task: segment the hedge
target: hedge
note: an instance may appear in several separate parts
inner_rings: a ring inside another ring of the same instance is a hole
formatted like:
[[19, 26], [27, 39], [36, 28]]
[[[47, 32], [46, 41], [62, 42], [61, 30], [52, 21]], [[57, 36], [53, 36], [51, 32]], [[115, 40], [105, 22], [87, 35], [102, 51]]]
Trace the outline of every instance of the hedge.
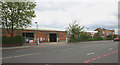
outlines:
[[2, 38], [2, 44], [22, 44], [23, 38], [21, 35], [16, 35], [18, 36], [14, 36], [12, 39], [12, 37], [8, 37], [4, 36]]
[[68, 41], [70, 42], [74, 42], [85, 41], [95, 41], [102, 40], [104, 39], [100, 36], [96, 36], [93, 38], [89, 37], [85, 36], [87, 37], [82, 38], [84, 37], [80, 38], [76, 38], [70, 37], [72, 38]]
[[102, 40], [104, 39], [100, 36], [94, 36], [94, 39], [97, 40]]

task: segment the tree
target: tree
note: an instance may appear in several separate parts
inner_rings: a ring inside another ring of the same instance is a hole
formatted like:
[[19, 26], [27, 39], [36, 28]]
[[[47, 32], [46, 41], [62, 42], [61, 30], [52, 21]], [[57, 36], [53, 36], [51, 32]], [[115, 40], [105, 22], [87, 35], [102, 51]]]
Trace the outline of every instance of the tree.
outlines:
[[87, 33], [86, 32], [82, 32], [80, 35], [80, 38], [85, 40], [87, 37]]
[[97, 40], [102, 40], [104, 39], [100, 36], [94, 36], [94, 39]]
[[73, 36], [79, 35], [82, 30], [83, 30], [84, 26], [80, 26], [80, 25], [76, 23], [76, 22], [75, 20], [72, 24], [68, 24], [70, 25], [66, 28], [67, 33], [70, 34], [75, 35]]
[[34, 9], [36, 5], [36, 3], [35, 2], [31, 2], [27, 1], [28, 2], [2, 2], [2, 27], [7, 29], [8, 32], [13, 38], [14, 30], [18, 28], [28, 27], [31, 23], [32, 18], [35, 17], [35, 13]]
[[116, 35], [114, 33], [114, 38], [116, 38]]
[[89, 35], [87, 32], [83, 32], [80, 34], [80, 38], [84, 40], [86, 40], [92, 38], [90, 33]]
[[100, 30], [98, 30], [97, 35], [98, 36], [102, 36], [99, 34], [101, 34]]
[[107, 35], [107, 39], [109, 40], [113, 39], [112, 35]]

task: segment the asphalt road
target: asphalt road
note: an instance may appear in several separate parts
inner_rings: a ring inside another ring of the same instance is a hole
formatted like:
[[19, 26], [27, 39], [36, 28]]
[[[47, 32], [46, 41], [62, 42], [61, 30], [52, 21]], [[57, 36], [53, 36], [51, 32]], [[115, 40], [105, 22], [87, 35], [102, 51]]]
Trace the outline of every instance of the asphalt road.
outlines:
[[3, 63], [118, 63], [118, 52], [119, 54], [118, 46], [118, 42], [116, 42], [109, 40], [111, 41], [98, 41], [82, 42], [75, 43], [59, 44], [61, 43], [55, 44], [47, 44], [44, 46], [34, 46], [29, 48], [15, 49], [7, 50], [3, 50], [2, 54], [3, 58], [1, 58]]

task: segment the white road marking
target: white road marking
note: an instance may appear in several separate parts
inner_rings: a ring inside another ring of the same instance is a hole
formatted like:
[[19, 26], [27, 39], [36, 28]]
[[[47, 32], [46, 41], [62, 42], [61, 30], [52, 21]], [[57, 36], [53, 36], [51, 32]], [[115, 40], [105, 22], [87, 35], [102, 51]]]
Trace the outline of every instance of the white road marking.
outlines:
[[30, 53], [32, 54], [27, 54], [14, 56], [7, 57], [1, 58], [0, 59], [4, 59], [15, 58], [20, 57], [33, 55], [38, 54], [43, 54], [41, 53]]
[[0, 58], [1, 59], [5, 59], [14, 58], [11, 56], [9, 57]]
[[9, 49], [16, 49], [23, 48], [27, 48], [31, 46], [19, 46], [21, 47], [16, 47], [4, 48], [0, 48], [0, 50]]
[[85, 54], [89, 56], [90, 55], [94, 55], [96, 53], [95, 52], [91, 53]]
[[110, 48], [107, 50], [112, 50], [114, 48]]

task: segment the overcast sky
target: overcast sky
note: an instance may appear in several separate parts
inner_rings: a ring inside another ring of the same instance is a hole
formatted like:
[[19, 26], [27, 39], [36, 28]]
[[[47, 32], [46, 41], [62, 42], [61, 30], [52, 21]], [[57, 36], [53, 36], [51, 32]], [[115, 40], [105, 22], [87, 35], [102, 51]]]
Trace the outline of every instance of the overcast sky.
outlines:
[[35, 23], [37, 20], [39, 27], [46, 28], [51, 28], [61, 30], [65, 30], [65, 29], [68, 25], [70, 23], [74, 21], [75, 19], [81, 26], [85, 26], [85, 29], [91, 31], [95, 30], [97, 28], [104, 28], [113, 30], [113, 28], [116, 32], [117, 34], [118, 20], [118, 0], [36, 0], [36, 3], [37, 5], [35, 9], [36, 16], [33, 20], [32, 23], [32, 27], [35, 27]]

